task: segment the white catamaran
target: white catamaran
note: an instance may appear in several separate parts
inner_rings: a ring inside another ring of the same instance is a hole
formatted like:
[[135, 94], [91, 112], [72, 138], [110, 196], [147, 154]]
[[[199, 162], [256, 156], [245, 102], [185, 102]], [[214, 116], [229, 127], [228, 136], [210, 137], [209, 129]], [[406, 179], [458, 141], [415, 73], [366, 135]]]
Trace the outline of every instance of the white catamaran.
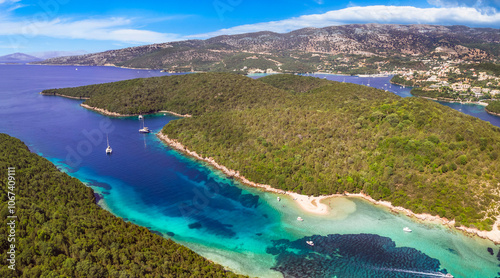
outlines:
[[144, 118], [143, 120], [142, 118], [143, 126], [141, 129], [139, 129], [140, 134], [141, 133], [148, 133], [150, 132], [149, 128], [144, 126]]
[[112, 149], [109, 144], [108, 134], [107, 137], [107, 143], [106, 154], [110, 154], [112, 153]]

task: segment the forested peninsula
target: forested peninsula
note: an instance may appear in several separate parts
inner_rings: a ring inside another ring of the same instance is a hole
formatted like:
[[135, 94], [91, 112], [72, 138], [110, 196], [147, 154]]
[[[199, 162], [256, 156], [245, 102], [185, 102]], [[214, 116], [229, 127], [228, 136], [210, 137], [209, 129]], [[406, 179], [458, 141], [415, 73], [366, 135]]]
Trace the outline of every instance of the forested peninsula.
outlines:
[[42, 94], [90, 97], [85, 104], [119, 113], [138, 113], [166, 110], [194, 116], [172, 121], [163, 128], [163, 133], [204, 157], [211, 157], [220, 164], [237, 171], [251, 181], [308, 195], [326, 195], [347, 192], [354, 193], [363, 192], [378, 200], [390, 201], [395, 206], [401, 206], [417, 213], [428, 213], [455, 220], [455, 224], [490, 231], [499, 214], [500, 188], [500, 164], [497, 159], [500, 149], [500, 128], [431, 101], [419, 98], [402, 98], [394, 94], [365, 86], [291, 75], [273, 75], [256, 80], [234, 74], [206, 73], [132, 80], [84, 87], [43, 91]]
[[493, 113], [491, 114], [499, 115], [500, 117], [500, 101], [491, 101], [485, 109], [488, 113]]
[[[15, 241], [8, 242], [11, 227], [5, 224], [0, 226], [0, 255], [3, 263], [0, 269], [0, 277], [228, 277], [242, 277], [226, 271], [220, 266], [209, 261], [185, 247], [151, 232], [147, 229], [124, 221], [96, 205], [93, 191], [78, 180], [60, 171], [49, 161], [31, 152], [20, 140], [0, 133], [0, 178], [3, 182], [0, 192], [0, 218], [12, 220], [6, 216], [18, 216], [15, 220]], [[11, 244], [15, 244], [15, 270], [9, 269], [8, 252], [11, 248]], [[8, 190], [15, 194], [15, 206], [14, 213], [9, 212], [8, 201], [12, 195], [8, 195]], [[13, 174], [15, 185], [11, 188], [7, 187], [8, 173]], [[8, 172], [8, 167], [15, 170]]]

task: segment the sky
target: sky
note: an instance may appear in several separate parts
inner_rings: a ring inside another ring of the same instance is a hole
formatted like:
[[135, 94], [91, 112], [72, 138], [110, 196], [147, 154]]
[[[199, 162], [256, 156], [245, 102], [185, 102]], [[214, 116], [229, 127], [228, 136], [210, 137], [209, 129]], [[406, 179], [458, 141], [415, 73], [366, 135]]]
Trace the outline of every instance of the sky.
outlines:
[[438, 25], [465, 25], [471, 27], [500, 28], [500, 0], [437, 0], [417, 1], [395, 0], [382, 1], [278, 0], [198, 0], [169, 1], [95, 0], [78, 1], [74, 0], [0, 0], [0, 56], [16, 52], [29, 53], [48, 51], [84, 51], [90, 53], [156, 43], [193, 39], [204, 39], [220, 35], [264, 31], [271, 31], [282, 33], [306, 27], [322, 27], [355, 23], [433, 24]]

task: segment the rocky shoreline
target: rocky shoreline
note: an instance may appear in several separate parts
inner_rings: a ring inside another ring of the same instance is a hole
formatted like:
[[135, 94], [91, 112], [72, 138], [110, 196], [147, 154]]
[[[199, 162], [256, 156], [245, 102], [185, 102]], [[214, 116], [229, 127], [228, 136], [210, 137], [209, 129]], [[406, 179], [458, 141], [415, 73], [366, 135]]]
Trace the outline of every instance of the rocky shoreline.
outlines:
[[[104, 109], [93, 107], [82, 103], [82, 104], [79, 105], [90, 110], [93, 110], [100, 113], [104, 115], [116, 117], [125, 117], [134, 116], [138, 116], [141, 114], [121, 114], [116, 112], [112, 112]], [[160, 113], [167, 113], [180, 117], [192, 117], [192, 115], [186, 114], [183, 115], [181, 114], [166, 110], [161, 110], [161, 111], [150, 113], [146, 113], [141, 115]]]
[[120, 117], [135, 116], [139, 114], [122, 114], [114, 112], [109, 111], [104, 109], [93, 107], [83, 103], [79, 105], [89, 110], [93, 110], [100, 113], [104, 115], [116, 117]]
[[87, 100], [91, 98], [85, 97], [75, 97], [69, 96], [58, 94], [45, 94], [41, 92], [40, 93], [41, 95], [48, 96], [57, 96], [67, 98], [81, 100]]
[[203, 157], [195, 152], [188, 149], [177, 140], [171, 139], [160, 131], [157, 135], [164, 142], [171, 147], [195, 158], [199, 160], [207, 162], [215, 168], [220, 170], [225, 174], [230, 177], [236, 178], [246, 185], [254, 187], [261, 188], [266, 191], [281, 194], [285, 194], [291, 196], [302, 208], [308, 212], [319, 214], [327, 214], [329, 207], [320, 201], [328, 198], [337, 197], [355, 197], [364, 199], [374, 204], [386, 207], [394, 212], [407, 214], [407, 216], [415, 218], [421, 221], [437, 223], [444, 225], [452, 229], [456, 229], [472, 235], [476, 235], [482, 238], [490, 240], [496, 244], [500, 244], [500, 231], [497, 226], [500, 225], [500, 217], [493, 225], [492, 231], [482, 231], [475, 228], [470, 228], [463, 226], [455, 227], [455, 220], [449, 220], [445, 218], [428, 214], [417, 214], [406, 208], [394, 206], [389, 201], [378, 201], [363, 193], [350, 194], [350, 193], [326, 195], [315, 197], [302, 195], [294, 192], [277, 189], [265, 184], [255, 183], [247, 179], [237, 171], [229, 169], [225, 166], [218, 164], [212, 157]]
[[498, 113], [492, 112], [488, 110], [485, 108], [485, 111], [489, 114], [497, 116], [500, 116], [500, 113]]
[[[87, 109], [92, 110], [107, 116], [118, 117], [123, 117], [138, 116], [141, 114], [123, 114], [115, 112], [112, 112], [108, 110], [100, 108], [90, 106], [86, 104], [83, 103], [79, 105]], [[181, 114], [171, 111], [165, 110], [161, 110], [161, 111], [150, 113], [145, 113], [141, 115], [160, 113], [168, 113], [175, 116], [180, 117], [192, 117], [192, 115], [188, 114]], [[47, 94], [39, 93], [45, 96], [56, 96], [73, 99], [82, 100], [87, 100], [91, 98], [86, 97], [75, 97], [58, 94]]]

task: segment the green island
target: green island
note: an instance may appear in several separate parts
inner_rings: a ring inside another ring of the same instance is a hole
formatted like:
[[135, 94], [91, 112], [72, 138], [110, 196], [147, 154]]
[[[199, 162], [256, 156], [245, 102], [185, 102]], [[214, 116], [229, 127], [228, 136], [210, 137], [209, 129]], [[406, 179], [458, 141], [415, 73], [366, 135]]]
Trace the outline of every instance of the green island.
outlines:
[[[3, 220], [9, 216], [7, 186], [9, 167], [15, 167], [15, 215], [17, 216], [15, 242], [8, 242], [9, 225], [0, 225], [0, 255], [3, 263], [0, 269], [0, 277], [243, 277], [224, 270], [222, 266], [213, 263], [185, 247], [155, 234], [147, 229], [130, 223], [113, 215], [96, 204], [92, 189], [82, 184], [79, 180], [59, 171], [51, 162], [33, 153], [18, 139], [0, 133], [0, 179], [6, 183], [0, 190], [0, 213]], [[16, 244], [15, 270], [9, 269], [7, 258], [10, 244]]]
[[395, 206], [401, 206], [417, 213], [428, 213], [455, 220], [455, 224], [490, 231], [499, 214], [499, 200], [500, 164], [498, 160], [500, 149], [500, 128], [429, 100], [414, 97], [404, 98], [385, 91], [363, 86], [292, 75], [272, 75], [256, 80], [234, 74], [220, 73], [204, 73], [126, 81], [75, 88], [43, 91], [45, 95], [85, 96], [90, 98], [83, 103], [118, 113], [141, 113], [158, 111], [163, 109], [194, 116], [171, 121], [161, 131], [203, 157], [211, 157], [220, 164], [237, 171], [251, 181], [307, 195], [325, 195], [347, 192], [354, 193], [363, 192], [378, 200], [390, 201]]

